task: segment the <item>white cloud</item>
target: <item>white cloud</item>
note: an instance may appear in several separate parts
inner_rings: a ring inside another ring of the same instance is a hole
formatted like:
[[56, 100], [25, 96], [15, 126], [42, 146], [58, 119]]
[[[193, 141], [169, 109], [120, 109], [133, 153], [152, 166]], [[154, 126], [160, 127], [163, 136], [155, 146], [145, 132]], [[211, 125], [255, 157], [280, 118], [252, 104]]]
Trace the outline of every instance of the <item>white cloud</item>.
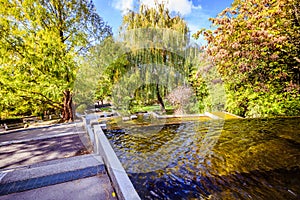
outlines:
[[114, 0], [112, 6], [113, 4], [113, 7], [121, 11], [123, 13], [121, 14], [126, 14], [129, 10], [133, 10], [134, 0]]
[[[193, 1], [185, 0], [140, 0], [141, 3], [145, 5], [150, 7], [154, 7], [156, 1], [159, 3], [164, 3], [168, 9], [172, 12], [177, 12], [184, 16], [187, 15], [188, 15], [192, 12], [192, 8], [193, 9], [197, 10], [202, 9], [201, 5], [197, 6], [194, 6], [192, 2]], [[133, 10], [134, 6], [134, 2], [136, 2], [136, 0], [114, 0], [112, 5], [113, 5], [114, 8], [120, 10], [124, 16], [129, 10]]]
[[202, 6], [200, 5], [196, 6], [192, 5], [192, 9], [198, 10], [202, 9]]
[[[184, 16], [190, 14], [192, 11], [193, 6], [192, 1], [184, 0], [157, 0], [158, 3], [164, 3], [169, 10], [172, 11], [177, 12]], [[141, 3], [146, 5], [150, 7], [154, 7], [155, 3], [155, 1], [153, 0], [141, 0]]]

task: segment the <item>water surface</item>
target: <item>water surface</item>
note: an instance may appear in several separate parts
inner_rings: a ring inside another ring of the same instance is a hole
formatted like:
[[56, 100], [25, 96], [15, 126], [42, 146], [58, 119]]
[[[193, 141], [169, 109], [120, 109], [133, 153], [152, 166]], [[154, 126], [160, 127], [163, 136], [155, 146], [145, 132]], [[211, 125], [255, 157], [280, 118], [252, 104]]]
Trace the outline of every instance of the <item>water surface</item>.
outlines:
[[193, 121], [187, 122], [178, 120], [173, 123], [159, 124], [151, 126], [129, 126], [120, 130], [108, 130], [106, 134], [129, 176], [142, 199], [300, 199], [300, 189], [300, 118], [278, 118], [276, 119], [240, 119], [221, 121], [209, 120]]

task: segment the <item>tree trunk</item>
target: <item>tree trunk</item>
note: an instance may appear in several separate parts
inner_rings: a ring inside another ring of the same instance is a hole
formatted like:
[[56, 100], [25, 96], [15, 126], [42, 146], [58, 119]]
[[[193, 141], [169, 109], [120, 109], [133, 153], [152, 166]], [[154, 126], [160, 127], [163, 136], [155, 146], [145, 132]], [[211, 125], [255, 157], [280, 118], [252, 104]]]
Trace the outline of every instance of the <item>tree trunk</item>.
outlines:
[[156, 84], [156, 94], [158, 102], [160, 105], [161, 110], [164, 114], [166, 111], [165, 106], [162, 98], [160, 93], [159, 86], [159, 79], [158, 72], [155, 72], [158, 74], [155, 74]]
[[157, 99], [160, 105], [161, 109], [161, 111], [165, 113], [166, 112], [164, 102], [163, 104], [163, 100], [160, 94], [159, 89], [159, 83], [156, 83], [156, 91]]
[[68, 90], [66, 90], [63, 92], [64, 96], [63, 113], [62, 112], [63, 117], [63, 121], [74, 121], [73, 115], [72, 102], [72, 95], [70, 91]]

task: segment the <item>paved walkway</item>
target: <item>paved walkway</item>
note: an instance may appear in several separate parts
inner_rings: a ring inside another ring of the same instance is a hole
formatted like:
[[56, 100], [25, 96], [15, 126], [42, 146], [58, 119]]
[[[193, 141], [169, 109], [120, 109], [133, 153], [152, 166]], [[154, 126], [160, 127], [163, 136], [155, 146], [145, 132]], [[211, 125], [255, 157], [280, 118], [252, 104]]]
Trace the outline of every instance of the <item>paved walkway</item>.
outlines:
[[19, 130], [14, 131], [14, 130], [4, 132], [0, 133], [0, 145], [12, 141], [17, 141], [24, 140], [22, 141], [34, 140], [54, 137], [55, 135], [60, 136], [73, 134], [77, 134], [84, 133], [84, 129], [80, 126], [80, 123], [73, 123], [71, 124], [61, 124], [49, 126], [42, 127], [30, 128]]
[[9, 194], [11, 195], [0, 196], [0, 200], [82, 200], [107, 200], [114, 199], [111, 187], [108, 187], [110, 181], [108, 177], [103, 175], [99, 175], [91, 177], [63, 183], [49, 186], [31, 190], [19, 193]]
[[24, 143], [20, 143], [2, 146], [0, 146], [0, 169], [9, 168], [13, 168], [31, 164], [39, 162], [44, 161], [63, 158], [70, 157], [82, 154], [88, 151], [82, 143], [78, 135], [69, 135], [71, 136], [66, 136], [48, 139], [46, 140], [37, 140]]
[[12, 132], [0, 135], [0, 169], [7, 168], [11, 168], [18, 167], [44, 161], [75, 156], [87, 153], [91, 149], [87, 136], [82, 127], [78, 126], [74, 124], [68, 124], [66, 125], [53, 126], [45, 128], [25, 129], [21, 131]]
[[102, 159], [99, 155], [93, 154], [88, 154], [89, 144], [87, 136], [82, 127], [75, 124], [67, 124], [65, 125], [59, 125], [41, 128], [29, 129], [2, 134], [0, 134], [0, 200], [5, 199], [75, 199], [116, 199], [114, 191]]

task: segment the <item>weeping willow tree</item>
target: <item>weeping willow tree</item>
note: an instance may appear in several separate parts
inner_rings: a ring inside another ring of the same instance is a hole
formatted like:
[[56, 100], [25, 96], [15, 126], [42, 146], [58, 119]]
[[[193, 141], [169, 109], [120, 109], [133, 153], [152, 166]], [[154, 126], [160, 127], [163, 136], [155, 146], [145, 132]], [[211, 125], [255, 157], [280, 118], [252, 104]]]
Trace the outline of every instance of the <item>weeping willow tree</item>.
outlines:
[[[205, 98], [208, 94], [208, 89], [205, 83], [207, 80], [202, 77], [203, 71], [200, 70], [208, 65], [207, 59], [199, 56], [200, 47], [196, 45], [191, 46], [189, 39], [189, 32], [185, 21], [179, 16], [172, 16], [163, 4], [156, 4], [156, 7], [150, 9], [142, 4], [137, 12], [132, 11], [123, 17], [123, 23], [120, 29], [120, 35], [116, 38], [108, 38], [94, 48], [86, 58], [82, 66], [81, 71], [77, 77], [77, 93], [80, 98], [76, 99], [77, 105], [82, 104], [92, 104], [96, 100], [102, 101], [105, 99], [111, 99], [114, 106], [118, 108], [121, 113], [129, 113], [137, 106], [159, 104], [162, 112], [166, 111], [165, 105], [168, 95], [173, 91], [186, 91], [185, 88], [190, 88], [192, 92], [192, 100], [197, 102], [198, 106], [193, 113], [203, 111], [205, 106], [204, 102]], [[84, 70], [91, 70], [87, 78], [86, 76]]]
[[181, 74], [185, 74], [185, 62], [184, 51], [189, 42], [189, 34], [186, 22], [179, 15], [173, 16], [171, 14], [164, 4], [157, 4], [152, 9], [142, 4], [137, 12], [131, 11], [123, 17], [123, 22], [120, 29], [121, 35], [120, 39], [124, 44], [130, 48], [130, 53], [129, 60], [131, 64], [131, 70], [129, 78], [133, 76], [134, 73], [139, 74], [139, 79], [131, 78], [136, 81], [140, 80], [145, 83], [134, 89], [134, 94], [132, 94], [135, 99], [140, 99], [142, 103], [147, 103], [152, 102], [153, 98], [155, 97], [160, 106], [162, 111], [165, 112], [165, 107], [164, 98], [170, 89], [170, 84], [176, 82], [176, 77], [171, 70], [166, 70], [173, 73], [167, 75], [165, 70], [162, 66], [170, 67], [175, 69]]

